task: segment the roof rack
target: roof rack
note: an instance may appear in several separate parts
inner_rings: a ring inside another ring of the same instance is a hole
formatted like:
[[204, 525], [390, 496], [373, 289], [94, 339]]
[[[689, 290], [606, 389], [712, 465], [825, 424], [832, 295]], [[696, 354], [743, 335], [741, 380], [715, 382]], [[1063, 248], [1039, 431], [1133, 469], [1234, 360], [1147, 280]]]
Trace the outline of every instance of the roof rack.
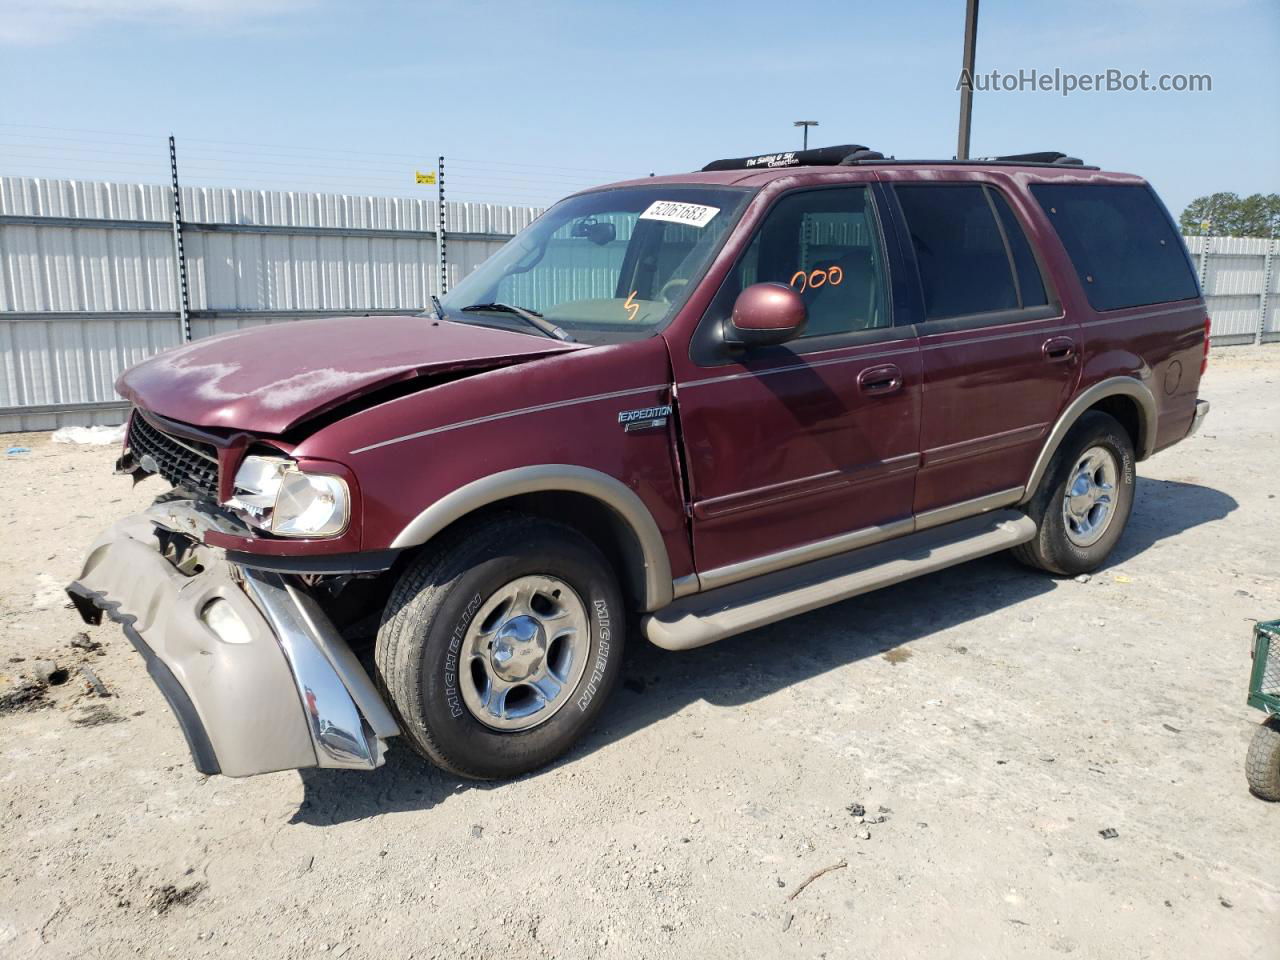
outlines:
[[1045, 151], [980, 158], [976, 158], [980, 162], [1017, 162], [1041, 164], [1083, 166], [1083, 160], [1059, 152]]
[[976, 165], [1047, 166], [1054, 167], [1069, 166], [1093, 170], [1100, 168], [1085, 165], [1082, 160], [1059, 152], [1049, 151], [973, 158], [964, 160], [950, 159], [908, 159], [886, 158], [882, 153], [857, 144], [848, 144], [813, 149], [717, 160], [707, 164], [701, 170], [708, 171], [767, 169], [801, 166], [826, 166], [888, 164]]
[[703, 167], [703, 171], [718, 171], [742, 169], [766, 169], [799, 166], [827, 166], [844, 165], [865, 160], [883, 159], [883, 155], [862, 145], [849, 144], [797, 151], [791, 151], [737, 158], [716, 160]]
[[870, 159], [858, 157], [850, 157], [845, 162], [849, 164], [890, 164], [905, 165], [918, 164], [941, 165], [984, 165], [1031, 166], [1054, 167], [1070, 166], [1085, 170], [1099, 170], [1097, 166], [1085, 165], [1082, 160], [1057, 152], [1034, 152], [1032, 153], [979, 157], [964, 159], [891, 158]]

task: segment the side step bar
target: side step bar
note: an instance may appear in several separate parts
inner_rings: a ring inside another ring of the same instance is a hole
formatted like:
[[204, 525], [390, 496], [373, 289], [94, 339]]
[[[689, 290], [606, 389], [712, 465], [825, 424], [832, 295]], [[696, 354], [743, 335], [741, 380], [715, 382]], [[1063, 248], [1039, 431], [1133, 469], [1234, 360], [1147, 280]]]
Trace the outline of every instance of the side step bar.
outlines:
[[691, 649], [833, 603], [1027, 542], [1038, 533], [1034, 521], [1017, 510], [994, 511], [925, 530], [889, 541], [680, 599], [643, 619], [643, 629], [650, 642], [669, 650]]

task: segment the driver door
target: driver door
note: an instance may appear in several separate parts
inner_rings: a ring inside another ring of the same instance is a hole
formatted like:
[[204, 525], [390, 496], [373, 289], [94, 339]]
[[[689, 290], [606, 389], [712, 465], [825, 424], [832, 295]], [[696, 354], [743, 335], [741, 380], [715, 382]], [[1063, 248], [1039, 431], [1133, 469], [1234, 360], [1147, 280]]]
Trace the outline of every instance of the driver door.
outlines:
[[[859, 546], [910, 530], [914, 482], [919, 463], [921, 362], [913, 326], [894, 326], [885, 244], [870, 187], [863, 184], [787, 192], [776, 201], [714, 299], [694, 339], [691, 367], [677, 375], [678, 409], [689, 476], [695, 561], [705, 589]], [[730, 314], [737, 295], [750, 283], [783, 282], [800, 291], [809, 315], [805, 335], [787, 343], [733, 353], [714, 333]]]

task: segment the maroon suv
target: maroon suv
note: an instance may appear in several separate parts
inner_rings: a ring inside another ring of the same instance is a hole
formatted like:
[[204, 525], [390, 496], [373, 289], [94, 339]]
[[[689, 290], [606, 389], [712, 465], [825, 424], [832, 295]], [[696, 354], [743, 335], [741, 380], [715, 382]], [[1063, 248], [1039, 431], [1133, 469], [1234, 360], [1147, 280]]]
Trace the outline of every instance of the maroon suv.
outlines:
[[[250, 329], [171, 350], [126, 372], [118, 387], [135, 405], [120, 471], [161, 476], [173, 488], [97, 540], [70, 592], [86, 620], [119, 620], [174, 710], [200, 771], [238, 776], [303, 766], [376, 768], [396, 733], [441, 767], [469, 777], [511, 777], [559, 757], [594, 722], [620, 670], [623, 643], [634, 630], [670, 651], [696, 646], [1001, 549], [1057, 576], [1096, 569], [1119, 539], [1133, 503], [1135, 463], [1191, 434], [1208, 409], [1196, 396], [1209, 341], [1205, 307], [1184, 246], [1165, 209], [1145, 181], [1049, 153], [975, 162], [897, 161], [851, 146], [712, 163], [702, 172], [637, 180], [576, 194], [555, 206], [422, 315], [328, 319]], [[352, 650], [376, 631], [373, 680]]]

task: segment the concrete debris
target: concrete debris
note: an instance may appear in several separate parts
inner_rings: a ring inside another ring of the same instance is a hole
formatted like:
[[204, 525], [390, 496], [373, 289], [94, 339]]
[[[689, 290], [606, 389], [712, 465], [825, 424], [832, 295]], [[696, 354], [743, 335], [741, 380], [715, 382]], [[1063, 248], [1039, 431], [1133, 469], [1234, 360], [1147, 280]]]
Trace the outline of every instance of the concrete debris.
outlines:
[[97, 641], [93, 640], [86, 632], [79, 632], [69, 641], [69, 645], [74, 648], [82, 650], [86, 652], [94, 652], [99, 650], [103, 645]]
[[32, 673], [39, 682], [51, 686], [58, 686], [66, 683], [69, 678], [69, 671], [58, 666], [53, 660], [35, 660], [32, 665]]

